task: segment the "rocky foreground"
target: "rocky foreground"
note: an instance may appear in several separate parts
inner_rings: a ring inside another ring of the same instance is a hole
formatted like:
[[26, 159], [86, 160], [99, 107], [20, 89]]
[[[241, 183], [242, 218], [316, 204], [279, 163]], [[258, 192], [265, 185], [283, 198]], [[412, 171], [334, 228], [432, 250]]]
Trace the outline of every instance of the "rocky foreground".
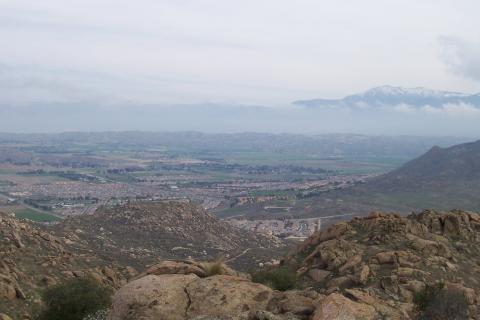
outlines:
[[0, 320], [3, 313], [19, 319], [31, 319], [31, 314], [42, 305], [41, 295], [45, 289], [73, 278], [89, 277], [93, 278], [103, 285], [117, 289], [137, 274], [136, 270], [142, 270], [160, 260], [176, 258], [189, 258], [207, 260], [223, 257], [233, 265], [246, 269], [258, 264], [258, 260], [266, 263], [274, 257], [280, 257], [285, 250], [283, 243], [273, 237], [267, 237], [238, 229], [218, 219], [201, 208], [190, 203], [160, 202], [136, 202], [121, 206], [102, 208], [92, 215], [68, 219], [52, 227], [48, 227], [26, 220], [19, 220], [13, 215], [0, 212]]
[[[480, 215], [472, 212], [456, 211], [441, 213], [432, 210], [406, 217], [390, 214], [374, 213], [369, 216], [337, 224], [314, 234], [284, 258], [278, 266], [263, 267], [262, 273], [291, 272], [295, 283], [285, 291], [278, 291], [273, 279], [254, 277], [234, 270], [223, 263], [196, 262], [192, 260], [164, 260], [153, 265], [139, 275], [130, 267], [104, 258], [105, 251], [95, 252], [95, 246], [89, 247], [86, 239], [81, 239], [75, 229], [70, 236], [56, 236], [33, 224], [0, 213], [0, 320], [8, 319], [5, 313], [16, 319], [31, 319], [30, 311], [42, 305], [41, 294], [42, 290], [70, 278], [79, 277], [90, 277], [107, 286], [118, 289], [113, 298], [113, 304], [108, 313], [108, 320], [160, 320], [164, 319], [227, 320], [314, 320], [341, 319], [480, 319]], [[277, 280], [282, 280], [284, 273], [277, 273]]]
[[[124, 286], [115, 294], [108, 320], [144, 319], [179, 319], [282, 320], [309, 319], [318, 320], [341, 319], [479, 319], [478, 311], [480, 287], [480, 236], [480, 214], [458, 211], [443, 213], [425, 211], [405, 218], [399, 216], [376, 213], [366, 217], [335, 225], [314, 235], [282, 261], [282, 268], [291, 268], [296, 272], [298, 279], [297, 289], [280, 292], [264, 285], [250, 281], [248, 276], [222, 266], [213, 273], [205, 264], [181, 261], [166, 261], [149, 269], [146, 273]], [[427, 296], [428, 288], [438, 288], [436, 296]], [[438, 304], [430, 311], [432, 303]]]

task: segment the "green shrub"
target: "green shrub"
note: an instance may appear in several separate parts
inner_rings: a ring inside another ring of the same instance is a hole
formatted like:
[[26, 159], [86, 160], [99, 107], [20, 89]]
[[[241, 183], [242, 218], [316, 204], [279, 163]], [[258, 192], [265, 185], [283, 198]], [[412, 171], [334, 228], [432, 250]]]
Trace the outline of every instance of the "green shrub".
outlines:
[[82, 320], [87, 316], [95, 313], [100, 310], [108, 308], [111, 303], [112, 290], [101, 285], [93, 279], [85, 278], [76, 278], [50, 288], [45, 291], [43, 295], [43, 299], [45, 306], [35, 320]]
[[438, 284], [426, 286], [424, 290], [417, 292], [414, 296], [414, 302], [418, 310], [421, 312], [425, 311], [425, 310], [431, 302], [439, 293], [444, 287], [444, 283], [436, 283]]
[[252, 281], [255, 282], [264, 284], [276, 290], [284, 291], [295, 288], [297, 283], [297, 279], [296, 272], [286, 266], [280, 266], [282, 267], [271, 268], [273, 269], [264, 270], [252, 273]]
[[468, 302], [464, 294], [460, 290], [446, 289], [443, 284], [438, 284], [433, 286], [428, 286], [421, 292], [415, 295], [414, 300], [420, 314], [420, 319], [425, 320], [461, 320], [468, 319]]
[[205, 272], [207, 277], [222, 274], [223, 268], [222, 263], [221, 261], [218, 261], [214, 262], [208, 262], [203, 264], [203, 268]]

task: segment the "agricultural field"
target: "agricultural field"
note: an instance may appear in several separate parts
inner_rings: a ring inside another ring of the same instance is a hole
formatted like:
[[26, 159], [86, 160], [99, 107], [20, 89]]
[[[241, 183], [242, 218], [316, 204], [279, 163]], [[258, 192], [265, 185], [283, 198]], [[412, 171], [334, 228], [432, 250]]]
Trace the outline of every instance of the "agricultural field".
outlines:
[[17, 218], [22, 219], [28, 219], [37, 222], [43, 222], [47, 223], [59, 221], [61, 220], [61, 218], [52, 214], [45, 212], [38, 211], [30, 208], [18, 206], [4, 206], [0, 207], [0, 211], [10, 213], [14, 213]]

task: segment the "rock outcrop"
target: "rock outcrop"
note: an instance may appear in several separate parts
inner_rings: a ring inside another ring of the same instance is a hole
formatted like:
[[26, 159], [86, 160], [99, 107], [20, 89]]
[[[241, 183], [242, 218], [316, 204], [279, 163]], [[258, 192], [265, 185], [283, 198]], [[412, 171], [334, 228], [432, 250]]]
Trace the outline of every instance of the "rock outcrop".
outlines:
[[[415, 315], [415, 296], [422, 293], [428, 287], [440, 284], [446, 288], [458, 287], [468, 301], [475, 315], [478, 306], [480, 289], [480, 281], [476, 273], [480, 271], [480, 215], [472, 212], [456, 211], [441, 213], [429, 210], [403, 217], [393, 214], [373, 213], [367, 217], [356, 218], [349, 222], [342, 222], [315, 234], [304, 242], [282, 262], [287, 265], [295, 266], [303, 287], [314, 286], [321, 294], [340, 294], [349, 299], [345, 305], [352, 306], [351, 310], [356, 310], [350, 301], [373, 307], [378, 316], [396, 319], [409, 319]], [[331, 300], [323, 310], [335, 310], [342, 298], [329, 296]], [[347, 307], [343, 312], [347, 312], [351, 308]]]
[[347, 320], [364, 319], [374, 319], [377, 315], [375, 308], [367, 304], [355, 302], [351, 300], [340, 294], [334, 293], [324, 299], [316, 311], [312, 319], [314, 320], [337, 319]]

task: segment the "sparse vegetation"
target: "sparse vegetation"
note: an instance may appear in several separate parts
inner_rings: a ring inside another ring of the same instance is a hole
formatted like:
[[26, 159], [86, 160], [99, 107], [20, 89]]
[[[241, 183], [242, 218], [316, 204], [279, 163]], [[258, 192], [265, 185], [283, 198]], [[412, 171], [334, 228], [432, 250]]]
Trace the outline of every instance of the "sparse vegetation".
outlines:
[[112, 293], [111, 289], [105, 287], [97, 283], [95, 280], [87, 278], [76, 278], [50, 288], [45, 291], [43, 297], [45, 307], [35, 319], [38, 320], [82, 320], [90, 315], [94, 315], [101, 310], [104, 310], [110, 306]]
[[414, 302], [417, 307], [418, 310], [422, 312], [426, 310], [426, 309], [430, 303], [434, 298], [434, 297], [438, 296], [439, 292], [444, 288], [444, 283], [440, 282], [434, 285], [426, 286], [425, 289], [415, 294], [414, 298]]
[[208, 277], [221, 274], [222, 272], [222, 262], [220, 261], [216, 261], [212, 262], [207, 262], [203, 264], [203, 267], [207, 276]]
[[255, 282], [265, 284], [273, 289], [283, 291], [296, 288], [297, 282], [297, 277], [295, 271], [286, 266], [283, 266], [251, 273], [252, 274], [252, 281]]
[[19, 208], [14, 210], [15, 216], [20, 219], [27, 219], [38, 222], [48, 222], [59, 221], [62, 219], [54, 215], [38, 211], [28, 208]]
[[310, 245], [302, 251], [297, 253], [296, 257], [296, 261], [299, 263], [300, 263], [312, 253], [316, 248], [316, 246], [312, 245]]
[[415, 303], [419, 312], [419, 320], [461, 320], [468, 319], [468, 302], [463, 292], [458, 290], [448, 289], [444, 287], [443, 283], [439, 283], [432, 286], [427, 286], [423, 291], [416, 294], [414, 298]]

